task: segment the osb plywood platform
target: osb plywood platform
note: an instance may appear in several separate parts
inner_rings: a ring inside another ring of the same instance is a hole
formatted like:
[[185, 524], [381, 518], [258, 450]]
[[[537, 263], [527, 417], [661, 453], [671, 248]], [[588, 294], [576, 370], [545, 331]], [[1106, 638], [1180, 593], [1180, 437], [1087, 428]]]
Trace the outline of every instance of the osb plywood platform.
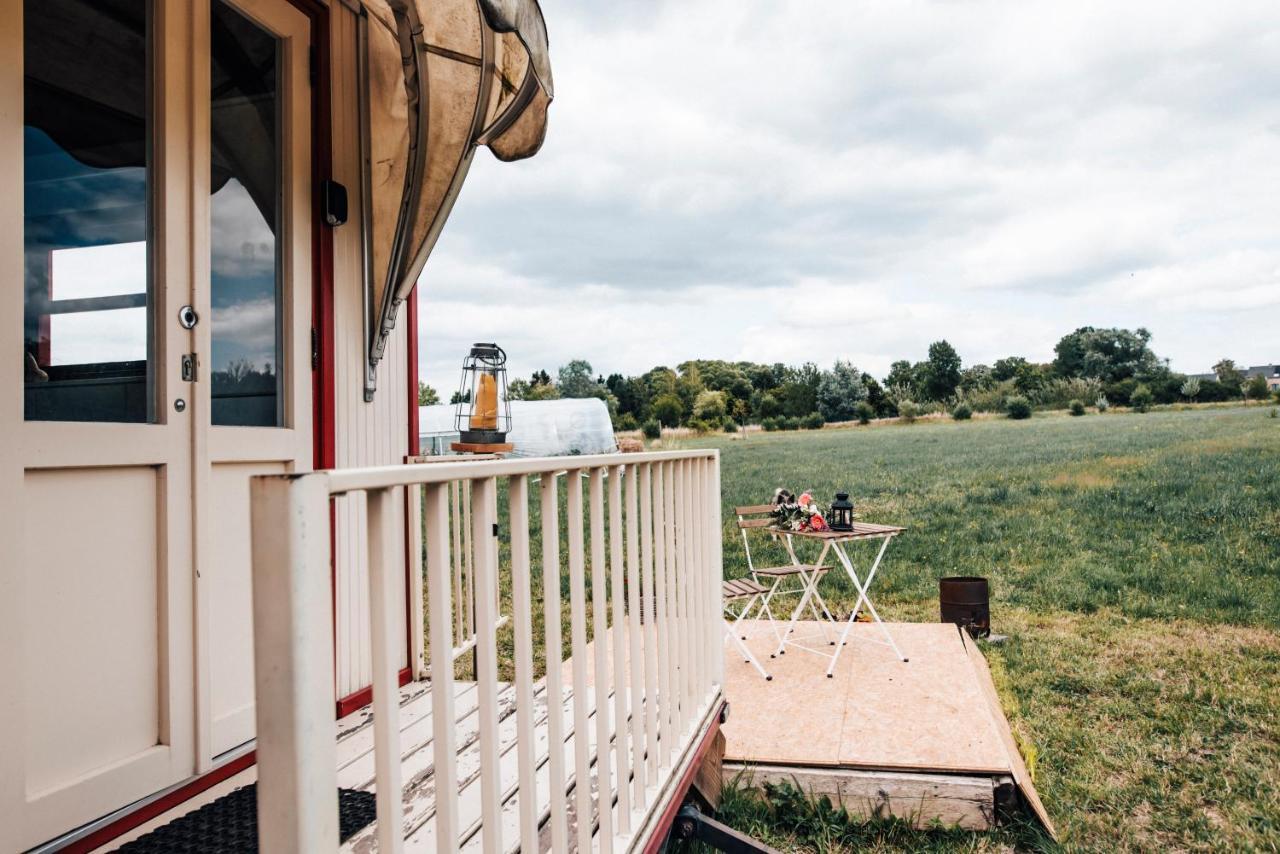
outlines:
[[[725, 725], [727, 774], [747, 769], [754, 782], [790, 778], [815, 795], [828, 795], [850, 808], [894, 814], [927, 824], [935, 819], [972, 828], [991, 826], [1002, 787], [1017, 785], [1027, 806], [1052, 830], [1035, 793], [1000, 707], [981, 652], [952, 625], [896, 623], [887, 626], [909, 662], [901, 662], [888, 646], [871, 641], [883, 637], [875, 624], [854, 624], [832, 679], [824, 676], [828, 660], [794, 646], [777, 658], [768, 657], [777, 644], [768, 622], [749, 621], [742, 624], [747, 643], [774, 679], [765, 681], [726, 640], [726, 694], [732, 714]], [[824, 628], [818, 622], [798, 622], [795, 634], [812, 647], [831, 649], [819, 640]]]

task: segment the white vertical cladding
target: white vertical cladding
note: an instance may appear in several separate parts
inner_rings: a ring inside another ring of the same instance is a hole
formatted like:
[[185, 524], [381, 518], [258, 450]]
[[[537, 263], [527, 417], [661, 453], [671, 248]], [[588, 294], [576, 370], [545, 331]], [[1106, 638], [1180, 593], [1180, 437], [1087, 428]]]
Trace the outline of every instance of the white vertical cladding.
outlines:
[[[363, 401], [364, 342], [360, 206], [352, 203], [348, 223], [333, 230], [334, 260], [335, 464], [337, 469], [402, 463], [408, 452], [408, 381], [406, 312], [402, 312], [378, 369], [376, 394], [372, 403]], [[372, 684], [364, 496], [355, 494], [335, 499], [335, 550], [336, 676], [338, 697], [345, 697]], [[347, 188], [350, 200], [360, 199], [361, 178], [355, 69], [356, 17], [344, 4], [331, 4], [331, 68], [351, 71], [333, 74], [332, 89], [333, 178]], [[400, 494], [392, 503], [395, 528], [403, 542], [404, 502]], [[406, 609], [400, 609], [396, 637], [407, 638]], [[397, 572], [395, 582], [401, 602], [405, 595], [405, 576]], [[407, 641], [401, 648], [401, 666], [408, 666]]]

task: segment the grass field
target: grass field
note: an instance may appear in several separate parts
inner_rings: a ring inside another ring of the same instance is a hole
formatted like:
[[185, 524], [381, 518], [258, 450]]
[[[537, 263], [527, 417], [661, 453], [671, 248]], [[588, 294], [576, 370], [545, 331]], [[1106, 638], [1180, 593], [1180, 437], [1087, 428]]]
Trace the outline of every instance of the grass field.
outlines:
[[[1263, 406], [1248, 408], [1003, 420], [692, 439], [687, 443], [721, 448], [726, 574], [745, 573], [745, 559], [729, 508], [765, 502], [778, 485], [829, 499], [838, 488], [850, 491], [864, 520], [905, 524], [911, 528], [890, 551], [874, 587], [877, 606], [886, 620], [937, 620], [937, 578], [952, 574], [980, 574], [991, 579], [994, 630], [1011, 636], [1003, 646], [985, 646], [1009, 718], [1067, 850], [1278, 850], [1280, 839], [1280, 424]], [[897, 825], [860, 825], [828, 811], [761, 802], [744, 793], [730, 793], [725, 818], [787, 850], [1006, 850], [1047, 845], [1025, 828], [990, 834], [909, 831]], [[834, 576], [825, 587], [836, 610], [852, 607], [854, 591], [845, 578]]]

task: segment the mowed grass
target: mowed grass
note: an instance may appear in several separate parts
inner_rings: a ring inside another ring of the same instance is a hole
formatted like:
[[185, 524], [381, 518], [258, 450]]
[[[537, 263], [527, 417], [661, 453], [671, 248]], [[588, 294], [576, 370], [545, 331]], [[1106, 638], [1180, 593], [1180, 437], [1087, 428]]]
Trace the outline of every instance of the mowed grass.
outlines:
[[[1039, 415], [1028, 423], [1000, 420], [725, 437], [689, 441], [722, 449], [725, 561], [730, 577], [747, 570], [731, 507], [768, 501], [777, 486], [810, 491], [825, 502], [839, 489], [850, 491], [864, 520], [907, 525], [910, 529], [890, 550], [873, 588], [876, 605], [886, 620], [937, 620], [937, 578], [972, 573], [991, 579], [994, 630], [1011, 636], [1003, 646], [985, 645], [1003, 703], [1066, 850], [1277, 850], [1280, 846], [1280, 425], [1263, 406], [1237, 409], [1095, 415], [1082, 418]], [[738, 791], [726, 803], [726, 817], [784, 848], [802, 850], [1005, 850], [1048, 845], [1027, 828], [978, 835], [951, 831], [912, 832], [898, 825], [846, 822], [837, 814], [779, 809]], [[823, 583], [836, 610], [848, 613], [855, 592], [842, 576]]]

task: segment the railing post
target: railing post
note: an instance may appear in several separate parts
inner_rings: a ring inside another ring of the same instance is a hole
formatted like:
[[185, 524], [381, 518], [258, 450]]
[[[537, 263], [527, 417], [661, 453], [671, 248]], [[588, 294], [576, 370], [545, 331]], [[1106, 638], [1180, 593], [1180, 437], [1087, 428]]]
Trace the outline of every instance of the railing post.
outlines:
[[251, 528], [258, 783], [257, 796], [259, 849], [265, 851], [333, 852], [338, 849], [337, 767], [333, 709], [334, 665], [331, 586], [328, 570], [330, 537], [328, 484], [324, 473], [254, 477], [251, 484]]
[[631, 771], [634, 790], [633, 809], [641, 809], [645, 806], [646, 770], [644, 755], [647, 735], [646, 730], [644, 675], [644, 658], [642, 642], [641, 607], [641, 581], [637, 482], [639, 478], [639, 468], [636, 464], [618, 467], [625, 470], [625, 508], [627, 567], [627, 630], [630, 677], [629, 686], [629, 705], [632, 738], [631, 749]]
[[629, 685], [627, 663], [629, 640], [625, 615], [625, 600], [622, 484], [624, 466], [614, 466], [608, 469], [609, 484], [608, 497], [610, 568], [610, 594], [612, 625], [610, 634], [612, 650], [615, 732], [615, 757], [616, 761], [618, 814], [616, 827], [619, 834], [629, 834], [631, 829], [631, 796], [630, 786], [631, 764], [628, 722]]
[[578, 851], [590, 851], [592, 847], [591, 797], [586, 668], [587, 645], [586, 636], [585, 571], [581, 470], [571, 468], [566, 475], [566, 522], [570, 584], [572, 697], [574, 729], [575, 777], [574, 785]]
[[547, 689], [550, 798], [550, 822], [552, 851], [568, 851], [564, 719], [563, 664], [561, 614], [561, 575], [557, 475], [552, 472], [543, 475], [540, 482], [541, 499], [542, 551], [546, 677]]
[[658, 778], [659, 754], [658, 695], [658, 649], [660, 643], [658, 617], [658, 597], [655, 587], [655, 573], [654, 568], [655, 548], [653, 486], [653, 464], [645, 463], [641, 471], [640, 500], [642, 579], [643, 598], [641, 607], [644, 620], [645, 705], [644, 703], [648, 779], [656, 782]]
[[710, 474], [710, 501], [711, 529], [715, 532], [711, 544], [711, 568], [712, 598], [709, 609], [708, 646], [712, 668], [712, 680], [719, 685], [724, 685], [724, 643], [720, 629], [722, 612], [721, 589], [721, 580], [723, 576], [723, 525], [719, 451], [715, 450], [711, 461]]
[[[538, 805], [536, 777], [534, 686], [531, 578], [528, 491], [527, 475], [516, 475], [508, 481], [509, 516], [511, 555], [512, 607], [517, 705], [517, 736], [516, 749], [518, 765], [520, 828], [520, 844], [522, 852], [537, 850], [538, 834]], [[563, 750], [563, 746], [550, 743], [549, 751]], [[548, 716], [560, 714], [559, 709], [548, 707]]]
[[597, 816], [599, 824], [598, 842], [600, 850], [607, 853], [612, 850], [613, 832], [611, 782], [612, 772], [609, 719], [610, 713], [608, 700], [610, 679], [608, 653], [608, 619], [604, 532], [603, 468], [595, 467], [589, 471], [589, 493], [593, 635], [593, 672], [595, 703], [597, 802]]
[[453, 644], [455, 615], [451, 601], [453, 589], [450, 558], [450, 497], [454, 484], [429, 484], [425, 489], [424, 516], [426, 524], [427, 582], [430, 638], [433, 745], [437, 839], [445, 850], [457, 843], [459, 827], [455, 733]]
[[473, 601], [476, 614], [476, 675], [479, 705], [478, 711], [479, 747], [481, 774], [482, 850], [488, 854], [499, 854], [503, 851], [501, 813], [501, 789], [499, 776], [498, 685], [496, 644], [498, 552], [496, 530], [496, 482], [491, 476], [473, 481], [472, 540], [474, 551], [475, 588]]
[[398, 650], [403, 648], [397, 634], [393, 617], [400, 605], [393, 580], [393, 572], [398, 572], [403, 565], [403, 541], [398, 538], [393, 511], [394, 489], [385, 488], [367, 491], [368, 561], [374, 726], [374, 750], [376, 791], [378, 851], [394, 854], [403, 850], [401, 763], [398, 690]]

